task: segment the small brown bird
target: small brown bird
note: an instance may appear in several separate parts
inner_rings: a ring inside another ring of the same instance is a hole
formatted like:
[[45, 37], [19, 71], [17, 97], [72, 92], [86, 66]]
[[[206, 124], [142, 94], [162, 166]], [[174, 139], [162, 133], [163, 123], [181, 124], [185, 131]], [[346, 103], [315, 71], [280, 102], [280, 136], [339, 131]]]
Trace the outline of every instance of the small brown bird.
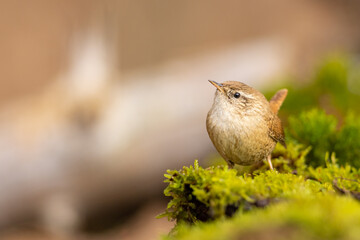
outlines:
[[273, 169], [271, 161], [271, 154], [277, 142], [285, 146], [285, 137], [281, 121], [277, 115], [279, 109], [287, 95], [287, 89], [280, 90], [274, 95], [270, 101], [267, 101], [263, 94], [251, 87], [243, 83], [234, 81], [228, 81], [221, 84], [214, 81], [209, 80], [217, 89], [215, 95], [214, 102], [207, 116], [206, 125], [209, 136], [215, 147], [231, 168], [236, 164], [243, 165], [249, 165], [257, 163], [267, 158], [270, 168]]

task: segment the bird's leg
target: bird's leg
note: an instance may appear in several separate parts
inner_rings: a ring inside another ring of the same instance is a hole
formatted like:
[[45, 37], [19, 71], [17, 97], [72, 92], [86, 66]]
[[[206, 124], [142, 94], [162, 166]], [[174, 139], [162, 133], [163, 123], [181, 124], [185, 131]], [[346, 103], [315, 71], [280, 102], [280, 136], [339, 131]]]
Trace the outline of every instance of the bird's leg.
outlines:
[[233, 169], [235, 164], [233, 162], [226, 160], [227, 164], [228, 164], [228, 168], [231, 169]]
[[274, 169], [272, 165], [271, 158], [271, 153], [267, 158], [267, 160], [271, 170], [275, 170]]

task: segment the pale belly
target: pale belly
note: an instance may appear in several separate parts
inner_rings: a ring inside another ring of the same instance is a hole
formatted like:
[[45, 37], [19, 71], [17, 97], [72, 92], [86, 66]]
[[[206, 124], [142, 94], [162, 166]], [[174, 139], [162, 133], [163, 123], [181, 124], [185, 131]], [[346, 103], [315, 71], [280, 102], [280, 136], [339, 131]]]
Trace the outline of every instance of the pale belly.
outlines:
[[265, 121], [264, 121], [258, 117], [250, 117], [243, 119], [237, 124], [230, 124], [225, 121], [221, 124], [216, 124], [207, 126], [210, 137], [214, 145], [222, 157], [227, 161], [241, 165], [249, 165], [254, 164], [263, 160], [273, 151], [276, 143], [269, 136], [268, 131], [268, 127]]

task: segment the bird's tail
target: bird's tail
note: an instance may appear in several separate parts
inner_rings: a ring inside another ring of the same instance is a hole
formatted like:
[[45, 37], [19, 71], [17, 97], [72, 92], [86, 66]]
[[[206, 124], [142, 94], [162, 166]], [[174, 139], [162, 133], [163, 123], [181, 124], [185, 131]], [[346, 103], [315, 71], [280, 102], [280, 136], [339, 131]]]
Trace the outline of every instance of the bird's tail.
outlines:
[[269, 100], [271, 110], [276, 114], [278, 113], [278, 111], [280, 108], [287, 95], [288, 91], [287, 89], [281, 89], [272, 97], [270, 101]]

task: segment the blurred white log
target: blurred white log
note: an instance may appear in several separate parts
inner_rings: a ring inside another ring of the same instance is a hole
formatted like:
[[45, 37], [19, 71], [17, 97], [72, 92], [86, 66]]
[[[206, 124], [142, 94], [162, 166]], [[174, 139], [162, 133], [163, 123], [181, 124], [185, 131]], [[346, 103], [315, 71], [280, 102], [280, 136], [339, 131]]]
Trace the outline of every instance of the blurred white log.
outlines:
[[[40, 212], [45, 212], [44, 219], [54, 219], [56, 226], [65, 226], [64, 231], [71, 228], [54, 216], [55, 211], [51, 210], [53, 196], [64, 193], [74, 199], [79, 207], [79, 215], [100, 207], [104, 204], [118, 204], [126, 208], [126, 202], [159, 194], [162, 187], [163, 174], [167, 168], [178, 168], [184, 164], [190, 164], [196, 159], [202, 159], [213, 150], [205, 129], [206, 114], [212, 103], [214, 90], [207, 80], [212, 79], [220, 82], [228, 80], [238, 80], [261, 89], [269, 84], [268, 80], [282, 72], [287, 67], [290, 49], [279, 39], [261, 39], [243, 44], [230, 46], [179, 59], [175, 59], [149, 69], [139, 69], [135, 71], [121, 74], [117, 73], [114, 67], [116, 60], [112, 53], [115, 49], [108, 46], [100, 33], [92, 32], [75, 41], [70, 66], [53, 85], [48, 87], [42, 95], [29, 97], [12, 104], [3, 109], [0, 116], [0, 213], [0, 227], [27, 215], [35, 216]], [[47, 224], [52, 228], [55, 224]], [[66, 219], [70, 214], [64, 214]]]

